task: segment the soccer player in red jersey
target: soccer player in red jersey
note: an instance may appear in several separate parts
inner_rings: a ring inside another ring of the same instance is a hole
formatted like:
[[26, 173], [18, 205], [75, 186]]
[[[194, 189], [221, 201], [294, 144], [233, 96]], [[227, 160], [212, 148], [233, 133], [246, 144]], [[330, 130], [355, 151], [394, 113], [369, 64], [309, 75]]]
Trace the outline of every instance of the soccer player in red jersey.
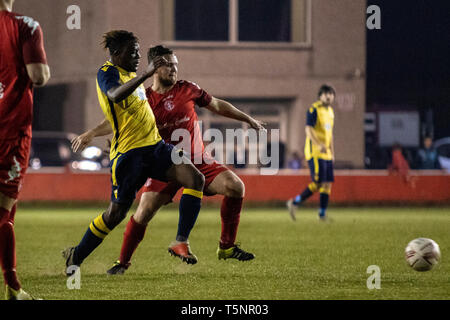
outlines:
[[43, 34], [38, 22], [29, 17], [11, 12], [14, 0], [0, 0], [0, 261], [6, 286], [6, 298], [12, 300], [33, 299], [30, 295], [23, 290], [16, 274], [16, 256], [15, 249], [14, 220], [17, 199], [28, 164], [32, 130], [33, 102], [33, 86], [44, 86], [50, 78], [50, 74], [43, 43]]
[[[254, 255], [239, 248], [235, 243], [245, 190], [245, 186], [239, 177], [225, 166], [217, 162], [209, 155], [205, 153], [197, 116], [194, 108], [196, 104], [209, 110], [214, 113], [248, 123], [253, 128], [259, 130], [264, 129], [263, 124], [237, 109], [228, 102], [216, 98], [210, 95], [196, 84], [188, 81], [177, 80], [178, 66], [178, 59], [171, 49], [161, 46], [157, 46], [149, 49], [148, 56], [149, 62], [160, 55], [170, 63], [159, 68], [154, 75], [153, 85], [146, 90], [147, 97], [155, 115], [159, 131], [163, 139], [169, 143], [177, 143], [171, 141], [172, 133], [178, 129], [184, 129], [190, 134], [191, 144], [191, 159], [194, 164], [205, 177], [205, 195], [211, 195], [220, 194], [224, 196], [221, 207], [222, 230], [217, 254], [219, 259], [233, 258], [243, 261], [254, 259]], [[126, 227], [119, 261], [107, 272], [111, 274], [122, 274], [129, 266], [132, 255], [143, 238], [148, 223], [162, 206], [169, 203], [181, 186], [175, 183], [166, 183], [153, 179], [148, 179], [143, 189], [143, 194], [136, 212], [130, 219]], [[80, 136], [75, 140], [74, 150], [85, 147], [92, 141], [93, 137], [101, 135], [100, 126]], [[171, 246], [168, 251], [186, 262], [193, 264], [197, 262], [197, 258], [191, 253], [186, 257]], [[184, 226], [183, 217], [180, 215], [179, 228]], [[202, 159], [200, 164], [197, 159]]]

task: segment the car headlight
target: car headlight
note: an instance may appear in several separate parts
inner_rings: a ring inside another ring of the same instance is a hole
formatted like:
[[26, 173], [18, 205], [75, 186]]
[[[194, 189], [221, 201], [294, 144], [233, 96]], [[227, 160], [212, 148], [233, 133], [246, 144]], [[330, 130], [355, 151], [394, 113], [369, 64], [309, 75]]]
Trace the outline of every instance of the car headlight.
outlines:
[[96, 171], [100, 170], [101, 168], [101, 167], [100, 163], [88, 160], [83, 160], [81, 161], [76, 161], [72, 162], [72, 168], [77, 170]]

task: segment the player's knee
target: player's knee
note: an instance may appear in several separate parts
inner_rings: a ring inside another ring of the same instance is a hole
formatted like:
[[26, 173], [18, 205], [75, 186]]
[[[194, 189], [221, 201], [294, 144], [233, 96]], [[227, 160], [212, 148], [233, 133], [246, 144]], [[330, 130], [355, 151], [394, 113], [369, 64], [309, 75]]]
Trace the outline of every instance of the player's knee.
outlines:
[[14, 216], [15, 210], [13, 206], [11, 209], [7, 209], [3, 207], [0, 207], [0, 227], [4, 226], [7, 222], [8, 223], [14, 224]]
[[136, 212], [133, 217], [136, 222], [140, 224], [147, 225], [150, 221], [155, 215], [158, 209], [152, 202], [145, 202], [141, 208], [141, 204]]
[[330, 194], [331, 192], [331, 183], [324, 183], [320, 185], [319, 192], [321, 193]]
[[0, 228], [9, 221], [9, 216], [10, 212], [8, 210], [1, 208], [0, 209]]
[[110, 230], [114, 229], [117, 225], [121, 223], [125, 218], [131, 205], [131, 202], [130, 204], [126, 204], [112, 203], [108, 209], [103, 215], [105, 223]]
[[239, 198], [243, 198], [245, 195], [245, 186], [241, 179], [234, 177], [235, 178], [230, 178], [225, 181], [225, 195], [228, 197]]
[[203, 174], [199, 171], [197, 170], [193, 172], [193, 184], [190, 188], [194, 189], [195, 190], [203, 190], [205, 183], [205, 178]]
[[125, 219], [127, 215], [129, 208], [131, 205], [125, 208], [121, 208], [118, 212], [117, 217], [119, 221], [118, 223], [119, 223]]
[[314, 193], [315, 192], [316, 192], [320, 189], [321, 185], [320, 183], [315, 182], [311, 182], [308, 186], [309, 190]]

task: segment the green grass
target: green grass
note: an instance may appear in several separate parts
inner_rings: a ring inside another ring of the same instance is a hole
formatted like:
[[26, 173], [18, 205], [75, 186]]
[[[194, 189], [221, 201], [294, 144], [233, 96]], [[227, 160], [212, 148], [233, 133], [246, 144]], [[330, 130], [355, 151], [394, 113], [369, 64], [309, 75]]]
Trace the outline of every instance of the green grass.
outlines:
[[[334, 221], [328, 224], [317, 221], [315, 209], [306, 208], [299, 211], [297, 222], [292, 222], [285, 209], [245, 209], [241, 217], [238, 238], [244, 248], [256, 254], [256, 260], [249, 262], [219, 261], [215, 255], [220, 233], [219, 209], [203, 209], [190, 239], [192, 249], [200, 260], [194, 267], [183, 264], [179, 259], [169, 256], [167, 246], [175, 236], [178, 216], [176, 207], [162, 209], [151, 223], [144, 240], [136, 252], [130, 268], [124, 276], [108, 276], [104, 273], [118, 257], [125, 225], [125, 221], [112, 232], [103, 243], [81, 266], [81, 290], [68, 290], [63, 272], [64, 262], [60, 255], [61, 249], [78, 243], [91, 220], [101, 212], [104, 208], [43, 208], [21, 207], [16, 216], [16, 227], [18, 270], [24, 288], [31, 293], [45, 299], [161, 299], [168, 300], [191, 299], [271, 299], [275, 300], [320, 299], [450, 299], [448, 258], [450, 254], [450, 213], [448, 208], [331, 208], [330, 213]], [[418, 237], [430, 237], [440, 245], [443, 260], [431, 271], [419, 273], [409, 268], [404, 261], [404, 248], [409, 241]], [[368, 290], [365, 283], [369, 276], [366, 272], [368, 265], [378, 265], [381, 270], [381, 290]]]

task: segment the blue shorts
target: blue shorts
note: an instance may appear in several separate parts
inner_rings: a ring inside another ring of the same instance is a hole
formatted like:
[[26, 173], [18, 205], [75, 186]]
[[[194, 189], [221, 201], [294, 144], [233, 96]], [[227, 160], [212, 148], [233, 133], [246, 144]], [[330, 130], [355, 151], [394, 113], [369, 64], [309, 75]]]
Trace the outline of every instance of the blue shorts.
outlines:
[[330, 182], [334, 182], [333, 162], [330, 160], [326, 160], [315, 158], [311, 158], [308, 162], [309, 167], [312, 181], [317, 182], [315, 183]]
[[119, 203], [131, 204], [134, 200], [137, 193], [144, 184], [148, 178], [153, 178], [158, 180], [167, 182], [166, 173], [169, 168], [173, 165], [171, 154], [174, 146], [161, 141], [154, 145], [132, 149], [125, 153], [118, 153], [116, 157], [110, 162], [111, 177], [112, 185], [111, 201]]

